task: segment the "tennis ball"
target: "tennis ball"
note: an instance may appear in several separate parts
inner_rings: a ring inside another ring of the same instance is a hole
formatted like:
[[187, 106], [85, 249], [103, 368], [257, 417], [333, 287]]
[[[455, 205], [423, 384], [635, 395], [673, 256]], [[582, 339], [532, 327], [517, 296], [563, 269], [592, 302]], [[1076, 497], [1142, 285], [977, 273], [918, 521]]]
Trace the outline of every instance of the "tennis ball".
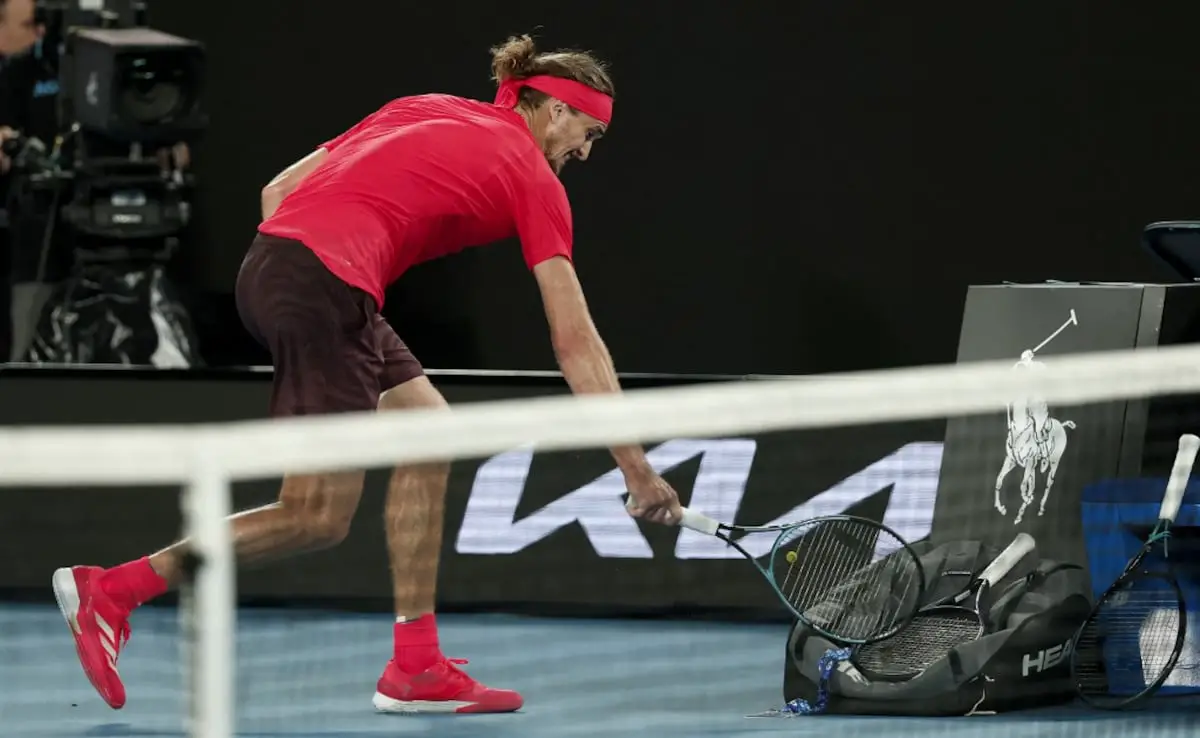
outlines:
[[798, 557], [797, 553], [794, 551], [790, 551], [784, 556], [788, 563], [795, 563]]

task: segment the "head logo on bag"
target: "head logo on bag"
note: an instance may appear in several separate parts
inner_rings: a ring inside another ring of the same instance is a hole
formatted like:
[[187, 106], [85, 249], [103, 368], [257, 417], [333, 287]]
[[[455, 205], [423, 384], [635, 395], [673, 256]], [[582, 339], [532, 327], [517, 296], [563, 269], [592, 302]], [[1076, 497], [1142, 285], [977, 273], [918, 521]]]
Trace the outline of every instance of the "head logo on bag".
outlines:
[[1023, 655], [1022, 662], [1021, 675], [1025, 677], [1048, 670], [1062, 663], [1070, 657], [1073, 647], [1073, 639], [1068, 639], [1064, 643]]

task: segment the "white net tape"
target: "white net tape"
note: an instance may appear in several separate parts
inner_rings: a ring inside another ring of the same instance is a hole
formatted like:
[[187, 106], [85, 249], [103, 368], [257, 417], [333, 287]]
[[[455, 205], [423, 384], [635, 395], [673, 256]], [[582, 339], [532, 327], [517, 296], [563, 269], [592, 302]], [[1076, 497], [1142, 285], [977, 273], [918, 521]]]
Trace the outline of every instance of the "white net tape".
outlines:
[[0, 485], [84, 485], [185, 484], [185, 528], [204, 564], [195, 582], [195, 662], [191, 734], [200, 738], [230, 738], [234, 733], [234, 564], [229, 529], [222, 521], [230, 512], [230, 481], [345, 468], [372, 468], [412, 462], [484, 456], [532, 444], [545, 452], [706, 435], [855, 425], [959, 416], [1001, 410], [1015, 397], [1035, 395], [1058, 405], [1200, 393], [1200, 346], [1058, 356], [1045, 372], [1014, 372], [1011, 360], [968, 364], [628, 392], [620, 396], [562, 397], [483, 403], [442, 411], [350, 415], [195, 426], [107, 426], [0, 429]]
[[1200, 347], [1184, 346], [1056, 357], [1051, 372], [1012, 372], [1012, 360], [629, 392], [619, 396], [559, 397], [480, 403], [448, 412], [373, 413], [195, 426], [95, 427], [50, 429], [8, 428], [0, 431], [0, 484], [75, 484], [186, 483], [200, 470], [235, 480], [293, 473], [372, 467], [493, 454], [529, 443], [548, 451], [662, 440], [667, 437], [840, 426], [955, 416], [1003, 409], [1013, 398], [1033, 394], [1060, 405], [1200, 392]]

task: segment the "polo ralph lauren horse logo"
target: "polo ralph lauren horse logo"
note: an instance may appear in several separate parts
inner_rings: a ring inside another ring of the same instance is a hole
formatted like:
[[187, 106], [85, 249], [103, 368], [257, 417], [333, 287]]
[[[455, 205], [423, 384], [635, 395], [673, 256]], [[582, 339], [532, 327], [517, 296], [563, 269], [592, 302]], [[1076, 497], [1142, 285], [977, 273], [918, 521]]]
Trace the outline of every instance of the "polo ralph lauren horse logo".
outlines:
[[[1035, 496], [1038, 472], [1045, 474], [1045, 485], [1038, 511], [1039, 516], [1045, 515], [1045, 509], [1058, 467], [1067, 447], [1067, 430], [1076, 428], [1074, 421], [1064, 421], [1051, 417], [1047, 402], [1037, 396], [1014, 401], [1007, 406], [1007, 433], [1005, 445], [1005, 457], [995, 483], [995, 508], [1004, 516], [1008, 512], [1002, 501], [1002, 490], [1006, 477], [1019, 466], [1023, 471], [1020, 485], [1021, 503], [1014, 519], [1014, 525], [1019, 524]], [[1076, 313], [1071, 309], [1069, 319], [1037, 347], [1023, 352], [1013, 370], [1040, 371], [1045, 370], [1045, 365], [1035, 359], [1037, 353], [1067, 328], [1078, 324]]]

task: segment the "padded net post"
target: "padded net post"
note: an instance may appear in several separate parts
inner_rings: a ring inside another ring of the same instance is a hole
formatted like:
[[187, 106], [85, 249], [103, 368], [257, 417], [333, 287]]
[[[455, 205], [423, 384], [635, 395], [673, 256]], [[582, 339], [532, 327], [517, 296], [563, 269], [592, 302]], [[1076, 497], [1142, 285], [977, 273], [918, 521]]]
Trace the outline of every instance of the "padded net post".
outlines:
[[184, 534], [192, 543], [190, 566], [186, 567], [184, 599], [181, 603], [181, 616], [184, 620], [185, 675], [190, 682], [188, 691], [190, 702], [185, 731], [189, 738], [233, 738], [235, 731], [235, 675], [236, 582], [233, 543], [227, 519], [231, 512], [231, 482], [210, 454], [198, 454], [193, 478], [184, 488], [182, 497]]

